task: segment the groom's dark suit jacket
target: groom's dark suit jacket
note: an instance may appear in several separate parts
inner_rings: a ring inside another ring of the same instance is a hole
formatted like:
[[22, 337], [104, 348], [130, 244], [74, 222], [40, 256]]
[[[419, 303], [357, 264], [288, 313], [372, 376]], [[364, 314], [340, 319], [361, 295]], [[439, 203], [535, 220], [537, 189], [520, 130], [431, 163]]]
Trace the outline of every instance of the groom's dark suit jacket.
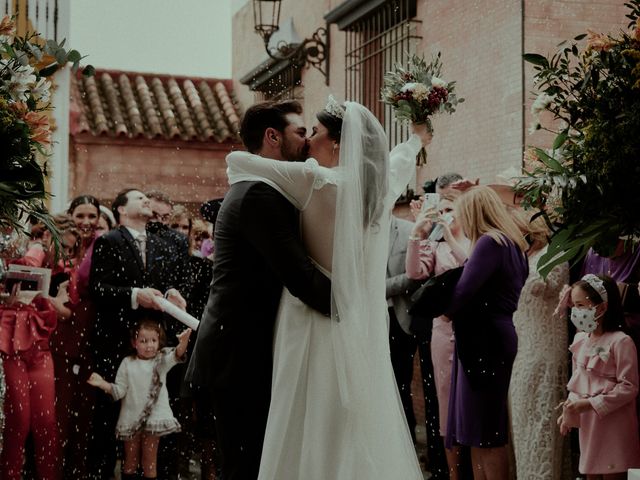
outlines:
[[198, 332], [196, 346], [190, 362], [187, 377], [194, 384], [223, 388], [247, 381], [250, 376], [253, 382], [260, 378], [270, 384], [274, 325], [283, 286], [287, 287], [291, 293], [313, 308], [325, 314], [330, 313], [330, 280], [317, 270], [307, 256], [300, 238], [298, 212], [280, 193], [262, 182], [241, 182], [232, 186], [225, 198], [217, 218], [214, 241], [215, 251], [212, 282], [209, 297]]
[[314, 267], [305, 251], [300, 238], [298, 212], [280, 193], [262, 182], [241, 182], [233, 185], [225, 197], [216, 221], [213, 280], [186, 377], [193, 384], [207, 386], [212, 393], [218, 444], [223, 458], [223, 475], [226, 480], [256, 480], [270, 401], [274, 327], [283, 286], [309, 306], [325, 314], [330, 313], [330, 281]]

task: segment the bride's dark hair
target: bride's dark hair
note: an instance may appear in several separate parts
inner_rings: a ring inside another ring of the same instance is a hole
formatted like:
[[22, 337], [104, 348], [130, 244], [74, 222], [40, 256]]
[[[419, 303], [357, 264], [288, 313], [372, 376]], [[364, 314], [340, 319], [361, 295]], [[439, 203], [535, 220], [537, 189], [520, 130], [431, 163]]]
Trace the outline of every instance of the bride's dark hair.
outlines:
[[342, 119], [338, 117], [331, 114], [325, 110], [323, 110], [315, 114], [317, 118], [321, 124], [327, 128], [329, 137], [333, 140], [339, 143], [341, 138], [342, 125], [343, 121]]
[[[362, 184], [363, 220], [366, 227], [377, 227], [380, 217], [383, 213], [383, 199], [387, 192], [388, 165], [386, 160], [388, 152], [387, 148], [386, 137], [377, 127], [383, 128], [376, 122], [366, 122], [361, 125], [362, 131], [359, 140], [362, 144], [361, 151], [367, 152], [367, 156], [371, 161], [362, 163], [360, 176]], [[327, 128], [329, 138], [339, 143], [341, 139], [343, 124], [343, 119], [330, 113], [325, 109], [316, 114], [318, 121]]]

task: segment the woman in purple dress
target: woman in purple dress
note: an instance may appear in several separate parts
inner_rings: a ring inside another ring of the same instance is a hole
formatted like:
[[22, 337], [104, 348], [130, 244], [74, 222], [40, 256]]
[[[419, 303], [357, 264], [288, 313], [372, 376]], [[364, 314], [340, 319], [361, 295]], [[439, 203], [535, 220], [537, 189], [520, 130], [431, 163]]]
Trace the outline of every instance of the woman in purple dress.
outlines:
[[471, 447], [474, 479], [508, 479], [508, 454], [505, 447], [508, 440], [508, 414], [507, 399], [512, 366], [517, 352], [517, 337], [511, 316], [517, 308], [520, 293], [528, 274], [528, 264], [525, 252], [528, 246], [521, 232], [512, 219], [496, 193], [490, 187], [473, 187], [456, 200], [457, 218], [472, 246], [472, 251], [454, 291], [450, 307], [446, 314], [453, 322], [457, 360], [453, 365], [446, 443], [448, 448], [457, 444]]

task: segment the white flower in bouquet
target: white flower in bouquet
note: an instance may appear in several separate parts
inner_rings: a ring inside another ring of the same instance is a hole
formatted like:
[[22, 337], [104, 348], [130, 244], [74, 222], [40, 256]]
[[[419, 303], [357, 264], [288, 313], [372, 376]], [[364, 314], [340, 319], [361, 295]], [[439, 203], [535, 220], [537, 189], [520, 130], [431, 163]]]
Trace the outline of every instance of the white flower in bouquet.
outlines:
[[447, 88], [447, 82], [435, 76], [432, 76], [431, 81], [432, 88], [433, 87]]
[[429, 89], [424, 83], [411, 82], [404, 85], [400, 90], [401, 92], [406, 93], [410, 93], [413, 99], [420, 102], [428, 97]]
[[50, 100], [50, 92], [51, 82], [44, 78], [40, 78], [36, 84], [31, 90], [31, 94], [32, 94], [36, 101], [40, 101], [46, 103]]
[[407, 83], [399, 90], [402, 92], [413, 92], [413, 91], [418, 84], [415, 82], [409, 82], [411, 83]]
[[20, 66], [14, 69], [10, 69], [11, 77], [9, 81], [6, 85], [6, 89], [14, 101], [25, 101], [29, 98], [26, 93], [36, 81], [36, 77], [34, 74], [34, 68], [29, 65], [24, 66]]

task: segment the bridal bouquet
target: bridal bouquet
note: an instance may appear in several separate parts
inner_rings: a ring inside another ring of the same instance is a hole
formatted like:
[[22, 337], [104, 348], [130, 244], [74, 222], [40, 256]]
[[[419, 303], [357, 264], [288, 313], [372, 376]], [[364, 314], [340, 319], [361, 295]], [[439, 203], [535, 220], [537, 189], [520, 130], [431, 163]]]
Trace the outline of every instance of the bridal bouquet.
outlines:
[[[82, 57], [77, 50], [66, 51], [63, 40], [60, 45], [53, 40], [42, 40], [36, 32], [17, 37], [14, 20], [6, 15], [0, 22], [0, 144], [2, 152], [0, 156], [0, 229], [10, 228], [21, 229], [22, 221], [30, 215], [55, 229], [49, 218], [43, 201], [47, 196], [45, 179], [47, 175], [46, 164], [42, 165], [38, 160], [36, 154], [46, 157], [51, 146], [51, 127], [48, 112], [51, 93], [51, 83], [48, 79], [59, 68], [71, 63], [74, 71], [78, 69]], [[93, 74], [93, 67], [89, 66], [82, 71], [86, 75]]]
[[458, 103], [462, 103], [465, 99], [456, 97], [455, 88], [455, 82], [447, 82], [441, 78], [442, 63], [440, 59], [441, 54], [439, 53], [428, 65], [425, 59], [414, 54], [409, 57], [407, 67], [397, 64], [394, 71], [387, 72], [384, 76], [384, 85], [381, 91], [381, 97], [383, 102], [393, 107], [397, 119], [409, 121], [415, 123], [426, 123], [429, 130], [433, 131], [431, 116], [445, 112], [450, 114], [454, 112]]

